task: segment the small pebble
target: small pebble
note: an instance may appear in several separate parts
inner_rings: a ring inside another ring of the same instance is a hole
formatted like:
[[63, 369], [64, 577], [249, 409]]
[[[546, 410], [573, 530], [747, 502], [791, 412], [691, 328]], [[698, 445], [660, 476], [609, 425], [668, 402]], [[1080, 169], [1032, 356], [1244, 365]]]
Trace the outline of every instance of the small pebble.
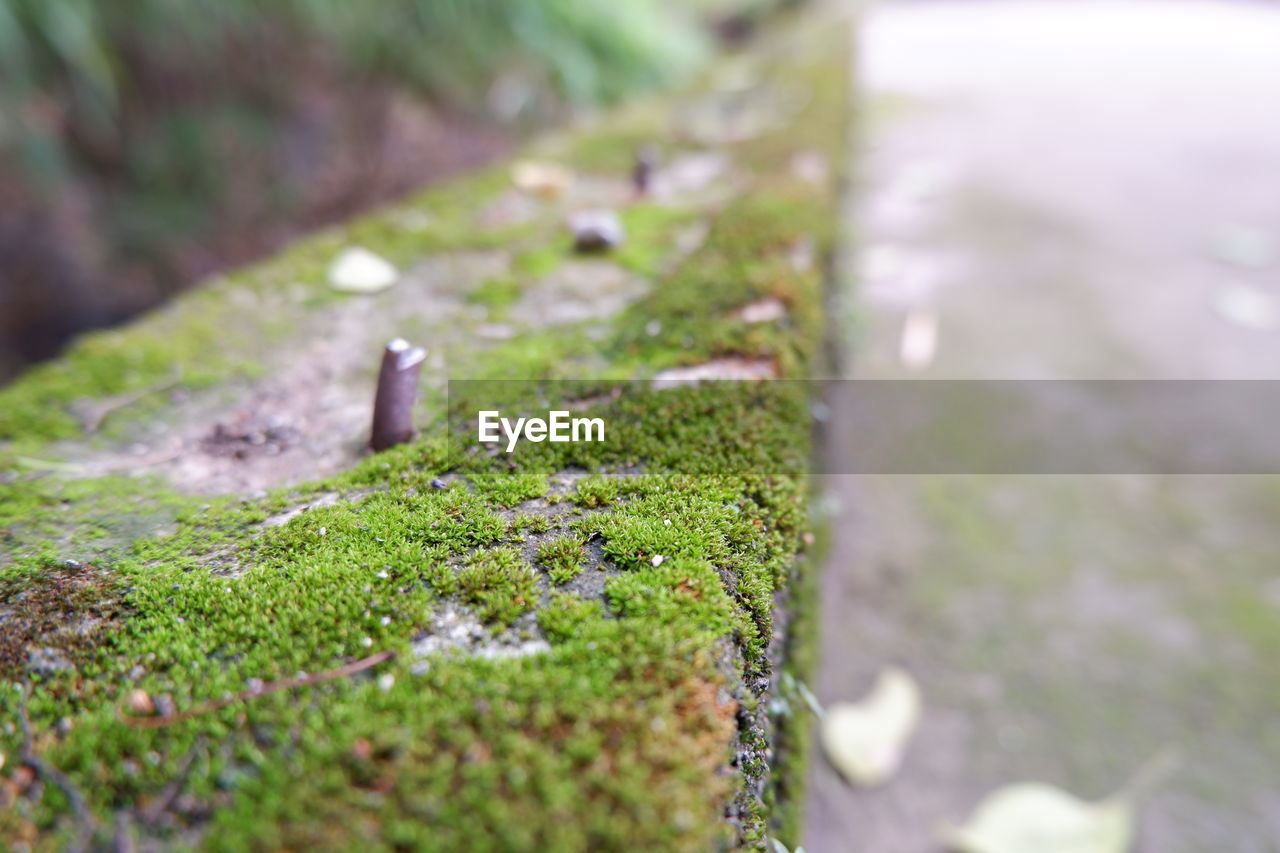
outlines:
[[437, 478], [432, 480], [430, 484], [433, 489], [440, 490], [444, 490], [448, 488], [448, 485], [443, 481]]
[[665, 560], [665, 556], [661, 555], [655, 555], [651, 560], [651, 566], [657, 567], [661, 565]]
[[175, 702], [170, 694], [165, 693], [157, 696], [154, 701], [155, 707], [159, 715], [166, 717], [174, 716], [177, 712], [177, 708]]
[[607, 210], [590, 210], [574, 213], [569, 220], [569, 226], [574, 238], [575, 249], [581, 252], [595, 252], [606, 251], [616, 248], [622, 244], [624, 237], [624, 231], [621, 221], [615, 212]]
[[370, 648], [373, 646], [373, 642], [372, 638], [368, 637], [364, 637], [361, 641], [362, 646], [365, 648]]
[[149, 695], [146, 691], [139, 689], [134, 689], [129, 693], [127, 701], [127, 706], [132, 713], [138, 715], [150, 715], [154, 713], [155, 709], [154, 703]]
[[378, 677], [377, 683], [380, 689], [384, 692], [390, 691], [395, 683], [395, 676], [390, 673], [384, 673]]

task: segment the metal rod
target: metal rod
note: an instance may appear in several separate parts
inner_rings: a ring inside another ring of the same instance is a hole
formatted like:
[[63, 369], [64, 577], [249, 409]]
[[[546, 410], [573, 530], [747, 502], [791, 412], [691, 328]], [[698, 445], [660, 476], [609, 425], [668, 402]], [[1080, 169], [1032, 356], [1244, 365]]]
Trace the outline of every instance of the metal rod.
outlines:
[[375, 451], [381, 451], [410, 440], [414, 437], [413, 408], [416, 398], [419, 375], [426, 353], [425, 349], [411, 346], [407, 341], [398, 338], [387, 344], [383, 355], [374, 402], [370, 446]]
[[645, 145], [636, 151], [632, 175], [633, 187], [637, 195], [643, 197], [650, 194], [653, 174], [657, 166], [658, 155], [656, 150], [653, 146]]

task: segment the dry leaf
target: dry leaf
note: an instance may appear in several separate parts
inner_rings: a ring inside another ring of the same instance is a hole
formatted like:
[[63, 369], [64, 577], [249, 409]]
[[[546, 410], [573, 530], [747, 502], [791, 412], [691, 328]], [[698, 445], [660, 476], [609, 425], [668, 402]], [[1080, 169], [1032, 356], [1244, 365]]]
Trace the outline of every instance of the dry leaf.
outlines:
[[938, 318], [933, 312], [926, 310], [915, 310], [908, 314], [904, 324], [900, 345], [900, 359], [907, 368], [913, 370], [921, 370], [926, 368], [933, 362], [937, 347], [938, 329]]
[[553, 163], [530, 161], [519, 161], [512, 166], [512, 178], [517, 188], [522, 191], [550, 198], [559, 197], [572, 183], [573, 175], [567, 168]]
[[1237, 326], [1259, 331], [1270, 331], [1280, 327], [1280, 312], [1273, 297], [1266, 292], [1254, 287], [1239, 284], [1226, 287], [1211, 294], [1211, 307], [1223, 319]]
[[1177, 751], [1168, 747], [1143, 766], [1119, 792], [1099, 802], [1085, 802], [1052, 786], [1036, 783], [1022, 783], [1000, 789], [983, 800], [965, 826], [950, 833], [947, 839], [948, 847], [956, 853], [1127, 853], [1134, 842], [1136, 803], [1151, 789], [1175, 770], [1181, 761]]
[[[773, 837], [768, 838], [772, 852], [773, 853], [791, 853], [783, 842]], [[796, 847], [794, 853], [805, 853], [804, 847]]]
[[359, 293], [374, 293], [390, 287], [395, 284], [398, 278], [398, 272], [392, 264], [366, 249], [357, 246], [344, 249], [333, 262], [329, 270], [330, 285], [336, 290]]
[[888, 668], [881, 673], [868, 696], [858, 703], [837, 703], [828, 707], [822, 722], [821, 738], [828, 759], [849, 783], [862, 787], [875, 786], [888, 780], [898, 769], [905, 748], [918, 723], [921, 712], [920, 691], [914, 679], [906, 672], [897, 668]]
[[1134, 822], [1132, 806], [1125, 800], [1115, 798], [1096, 803], [1084, 802], [1052, 786], [1028, 782], [1003, 788], [983, 799], [966, 825], [950, 834], [947, 845], [957, 853], [1127, 853], [1133, 840]]

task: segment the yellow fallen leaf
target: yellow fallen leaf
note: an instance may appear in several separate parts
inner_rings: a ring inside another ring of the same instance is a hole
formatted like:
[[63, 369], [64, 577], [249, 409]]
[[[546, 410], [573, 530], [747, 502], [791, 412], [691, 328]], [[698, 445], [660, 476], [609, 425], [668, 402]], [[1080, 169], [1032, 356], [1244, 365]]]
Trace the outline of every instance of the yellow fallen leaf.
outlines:
[[1262, 332], [1273, 331], [1280, 326], [1280, 306], [1272, 295], [1266, 291], [1250, 285], [1235, 284], [1214, 292], [1210, 298], [1211, 307], [1222, 319], [1239, 327]]
[[517, 188], [522, 191], [550, 198], [559, 197], [572, 183], [574, 177], [568, 169], [558, 164], [533, 161], [519, 161], [512, 165], [512, 178]]
[[949, 835], [948, 847], [957, 853], [1126, 853], [1132, 844], [1134, 824], [1132, 807], [1123, 800], [1107, 800], [1097, 803], [1086, 802], [1049, 785], [1026, 783], [1000, 789], [982, 801], [967, 824]]
[[898, 769], [905, 748], [918, 723], [921, 712], [920, 690], [913, 678], [903, 670], [891, 667], [881, 673], [867, 696], [858, 703], [837, 703], [828, 707], [822, 722], [821, 739], [828, 760], [847, 781], [859, 787], [871, 787], [887, 781]]
[[916, 310], [909, 313], [905, 321], [900, 342], [900, 359], [907, 368], [913, 370], [923, 370], [933, 362], [937, 347], [938, 331], [938, 318], [933, 312], [925, 310]]
[[1098, 802], [1086, 802], [1053, 786], [1037, 783], [1020, 783], [997, 790], [980, 803], [966, 825], [950, 833], [946, 839], [948, 847], [956, 853], [1128, 853], [1134, 841], [1136, 804], [1141, 796], [1176, 768], [1179, 758], [1175, 751], [1168, 749], [1160, 753], [1140, 770], [1120, 792]]

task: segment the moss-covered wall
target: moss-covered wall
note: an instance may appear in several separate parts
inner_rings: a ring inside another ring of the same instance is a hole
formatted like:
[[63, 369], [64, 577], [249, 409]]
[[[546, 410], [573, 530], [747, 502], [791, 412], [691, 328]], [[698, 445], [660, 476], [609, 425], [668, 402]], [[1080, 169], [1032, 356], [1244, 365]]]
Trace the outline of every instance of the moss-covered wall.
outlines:
[[[803, 717], [790, 714], [781, 667], [809, 535], [805, 471], [810, 429], [807, 401], [791, 382], [738, 390], [696, 385], [600, 402], [631, 440], [594, 449], [550, 444], [516, 464], [483, 455], [458, 462], [442, 438], [444, 378], [588, 380], [593, 389], [683, 366], [749, 363], [783, 379], [812, 377], [822, 340], [823, 268], [833, 234], [833, 197], [847, 114], [846, 28], [819, 10], [724, 63], [689, 93], [646, 103], [539, 143], [527, 156], [568, 166], [575, 181], [551, 200], [517, 189], [504, 165], [304, 242], [271, 262], [230, 275], [128, 329], [98, 334], [0, 394], [0, 678], [9, 684], [0, 721], [0, 836], [13, 849], [62, 849], [92, 836], [176, 849], [672, 850], [763, 849], [770, 834], [794, 841], [785, 801], [797, 791], [768, 783], [780, 752], [803, 755]], [[378, 455], [359, 455], [379, 344], [401, 334], [431, 348], [417, 441]], [[404, 271], [396, 286], [376, 296], [342, 295], [326, 285], [328, 263], [348, 245], [366, 246]], [[614, 255], [585, 260], [573, 256], [562, 218], [575, 207], [604, 204], [620, 210], [628, 240]], [[272, 407], [305, 409], [292, 441], [219, 455], [216, 436]], [[662, 148], [666, 189], [633, 199], [626, 177], [638, 143]], [[359, 673], [335, 671], [371, 659]]]

